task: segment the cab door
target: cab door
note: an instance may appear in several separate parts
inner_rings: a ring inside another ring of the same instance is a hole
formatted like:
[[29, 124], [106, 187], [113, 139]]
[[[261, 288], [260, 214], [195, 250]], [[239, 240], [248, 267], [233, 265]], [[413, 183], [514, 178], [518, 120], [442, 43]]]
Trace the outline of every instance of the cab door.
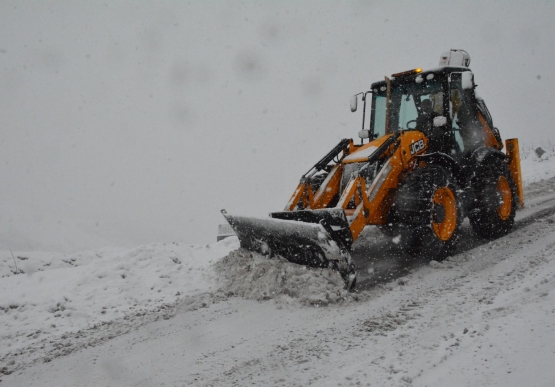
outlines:
[[450, 74], [449, 79], [449, 87], [450, 99], [449, 103], [452, 126], [456, 141], [462, 152], [471, 151], [484, 145], [483, 131], [480, 124], [475, 106], [472, 73], [468, 72], [455, 72]]
[[452, 129], [455, 136], [456, 141], [462, 152], [472, 151], [484, 145], [498, 149], [502, 147], [501, 143], [496, 139], [491, 122], [491, 118], [480, 112], [474, 90], [475, 86], [472, 72], [467, 71], [463, 72], [452, 72], [449, 77], [450, 113]]

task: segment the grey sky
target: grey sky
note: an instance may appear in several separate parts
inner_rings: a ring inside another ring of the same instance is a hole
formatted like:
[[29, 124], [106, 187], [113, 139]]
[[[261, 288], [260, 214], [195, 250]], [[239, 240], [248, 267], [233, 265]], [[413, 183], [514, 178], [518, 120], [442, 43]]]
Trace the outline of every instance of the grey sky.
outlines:
[[376, 2], [222, 2], [130, 2], [2, 1], [0, 5], [0, 195], [0, 248], [74, 250], [112, 245], [133, 245], [157, 241], [180, 241], [190, 244], [214, 242], [221, 207], [235, 213], [260, 216], [283, 208], [302, 174], [341, 138], [357, 136], [361, 116], [349, 112], [348, 98], [386, 75], [417, 67], [437, 67], [440, 53], [454, 47], [469, 51], [479, 94], [485, 99], [503, 138], [518, 137], [528, 146], [554, 140], [553, 80], [555, 3], [551, 2], [468, 1]]

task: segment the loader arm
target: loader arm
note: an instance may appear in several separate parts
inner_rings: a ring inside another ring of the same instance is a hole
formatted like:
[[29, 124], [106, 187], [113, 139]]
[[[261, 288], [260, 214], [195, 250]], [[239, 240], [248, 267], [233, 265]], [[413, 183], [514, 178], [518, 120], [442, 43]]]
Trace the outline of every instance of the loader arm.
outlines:
[[[348, 139], [343, 139], [329, 152], [306, 173], [301, 177], [300, 182], [283, 211], [293, 211], [296, 209], [317, 209], [327, 207], [333, 198], [337, 190], [338, 192], [341, 176], [341, 160], [348, 155], [353, 146], [353, 141]], [[323, 169], [336, 158], [336, 164], [327, 177], [321, 186], [315, 193], [309, 180], [317, 173]], [[300, 202], [303, 205], [299, 206]]]
[[[351, 176], [342, 191], [340, 185], [343, 173], [347, 164], [339, 163], [335, 165], [315, 194], [310, 183], [304, 177], [295, 191], [284, 212], [270, 214], [275, 218], [314, 222], [318, 223], [321, 218], [308, 220], [305, 215], [298, 213], [311, 212], [317, 209], [340, 210], [345, 214], [346, 222], [340, 226], [335, 224], [336, 228], [348, 229], [348, 247], [356, 240], [366, 225], [380, 225], [386, 223], [388, 213], [393, 201], [392, 194], [397, 187], [402, 173], [408, 168], [410, 159], [426, 151], [428, 141], [420, 132], [412, 131], [396, 132], [367, 145], [367, 149], [375, 145], [375, 150], [368, 155], [363, 149], [350, 153], [349, 160], [356, 162], [364, 162], [364, 166]], [[336, 206], [331, 208], [327, 206], [336, 195], [340, 198]], [[342, 234], [340, 243], [345, 243], [345, 230]], [[370, 173], [371, 168], [376, 168], [374, 174]]]
[[[395, 132], [368, 158], [368, 162], [357, 174], [352, 176], [341, 196], [337, 206], [343, 209], [346, 214], [353, 241], [356, 240], [366, 225], [380, 225], [386, 223], [388, 213], [391, 207], [394, 193], [399, 183], [402, 173], [408, 169], [411, 160], [414, 156], [424, 153], [428, 146], [427, 139], [419, 132]], [[381, 161], [382, 165], [372, 181], [368, 181], [365, 177], [365, 168], [370, 168], [373, 164]], [[356, 205], [355, 210], [347, 208], [353, 201]]]

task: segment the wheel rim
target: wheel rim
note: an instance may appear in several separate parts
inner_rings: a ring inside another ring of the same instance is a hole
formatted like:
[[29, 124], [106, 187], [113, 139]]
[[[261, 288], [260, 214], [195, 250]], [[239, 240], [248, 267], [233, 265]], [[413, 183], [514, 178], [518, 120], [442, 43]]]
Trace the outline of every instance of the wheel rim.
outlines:
[[446, 187], [436, 189], [432, 201], [434, 205], [432, 220], [432, 227], [434, 232], [439, 239], [443, 241], [449, 240], [453, 235], [456, 229], [457, 215], [456, 200], [452, 190]]
[[498, 213], [501, 219], [504, 220], [508, 219], [510, 217], [512, 210], [512, 194], [510, 186], [508, 181], [505, 176], [501, 176], [498, 181], [497, 188], [501, 195], [501, 203], [498, 209]]

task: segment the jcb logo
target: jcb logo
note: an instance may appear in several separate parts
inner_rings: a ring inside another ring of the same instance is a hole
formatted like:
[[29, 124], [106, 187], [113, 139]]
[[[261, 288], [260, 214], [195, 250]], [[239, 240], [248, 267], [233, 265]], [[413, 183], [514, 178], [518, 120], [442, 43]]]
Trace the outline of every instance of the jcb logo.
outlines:
[[411, 144], [411, 148], [410, 149], [411, 155], [413, 155], [418, 152], [424, 149], [425, 147], [424, 141], [421, 138], [420, 140]]

